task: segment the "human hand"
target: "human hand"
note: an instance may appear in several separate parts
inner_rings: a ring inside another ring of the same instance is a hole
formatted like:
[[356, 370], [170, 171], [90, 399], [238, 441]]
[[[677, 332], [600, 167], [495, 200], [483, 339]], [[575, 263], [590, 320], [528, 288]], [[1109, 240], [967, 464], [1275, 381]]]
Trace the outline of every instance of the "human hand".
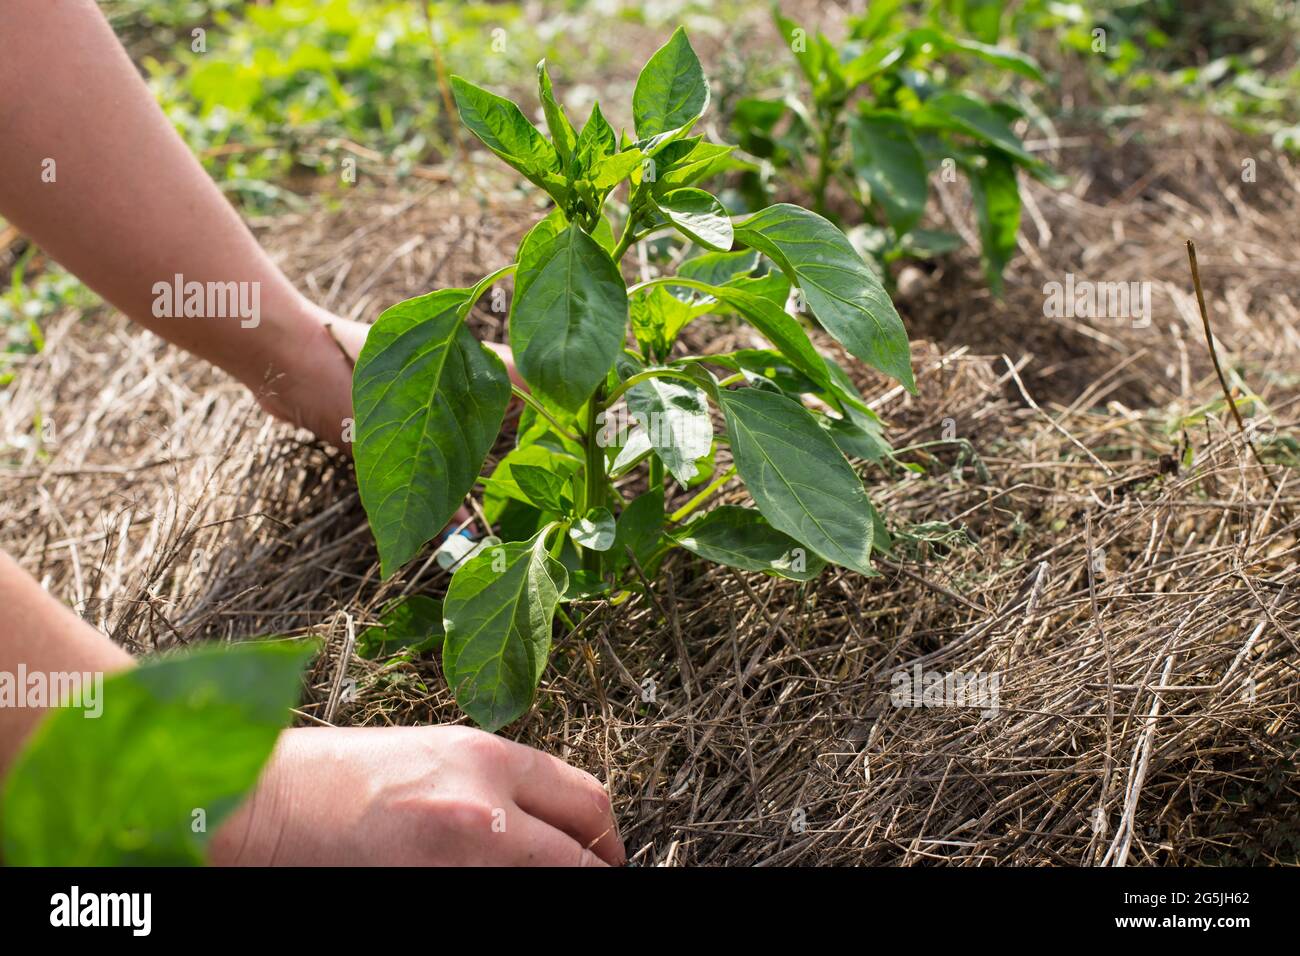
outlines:
[[[352, 371], [371, 327], [367, 324], [339, 317], [310, 303], [302, 303], [303, 316], [294, 326], [299, 330], [298, 340], [285, 340], [282, 350], [283, 355], [273, 362], [274, 367], [284, 370], [275, 381], [255, 391], [264, 410], [282, 420], [306, 429], [351, 455], [351, 444], [343, 440], [345, 422], [352, 419]], [[496, 343], [484, 343], [502, 359], [513, 383], [522, 388], [524, 384], [515, 367], [510, 347]]]
[[471, 728], [456, 726], [365, 728], [298, 728], [285, 731], [251, 798], [215, 833], [209, 849], [210, 862], [219, 865], [621, 865], [626, 859], [604, 788], [594, 777], [538, 750]]

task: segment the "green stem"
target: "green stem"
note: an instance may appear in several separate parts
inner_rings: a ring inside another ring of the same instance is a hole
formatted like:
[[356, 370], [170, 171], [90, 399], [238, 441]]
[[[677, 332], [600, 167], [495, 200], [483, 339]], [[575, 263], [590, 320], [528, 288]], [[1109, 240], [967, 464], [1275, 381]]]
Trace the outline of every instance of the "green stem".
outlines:
[[734, 465], [707, 486], [707, 487], [669, 517], [670, 522], [676, 524], [682, 521], [715, 494], [735, 476], [736, 470]]
[[528, 392], [512, 384], [511, 389], [514, 396], [518, 398], [548, 421], [559, 434], [578, 444], [582, 444], [582, 438], [568, 430], [556, 419], [548, 411], [541, 403]]
[[636, 228], [639, 223], [640, 217], [641, 192], [639, 186], [637, 190], [630, 198], [628, 215], [623, 233], [616, 247], [611, 256], [615, 263], [619, 262], [633, 243], [637, 240]]
[[629, 296], [655, 286], [665, 285], [672, 286], [677, 286], [694, 289], [712, 295], [715, 288], [699, 280], [676, 276], [661, 276], [628, 287], [627, 291]]
[[613, 406], [623, 394], [636, 385], [653, 378], [677, 378], [685, 380], [694, 384], [698, 384], [698, 380], [686, 373], [671, 369], [656, 368], [636, 373], [624, 381], [609, 394], [602, 407], [607, 409]]
[[662, 489], [664, 484], [664, 466], [662, 461], [657, 454], [652, 452], [649, 461], [649, 477], [648, 490]]
[[[588, 402], [584, 440], [585, 455], [583, 508], [587, 511], [604, 506], [607, 480], [605, 469], [605, 453], [597, 439], [599, 427], [597, 420], [601, 410], [604, 387], [600, 385]], [[583, 548], [583, 568], [599, 575], [601, 559], [600, 552]]]

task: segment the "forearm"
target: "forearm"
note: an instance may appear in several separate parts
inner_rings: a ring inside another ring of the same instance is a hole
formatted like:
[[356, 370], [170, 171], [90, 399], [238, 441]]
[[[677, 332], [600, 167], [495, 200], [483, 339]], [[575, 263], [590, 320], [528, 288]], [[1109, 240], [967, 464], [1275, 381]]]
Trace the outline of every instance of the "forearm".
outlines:
[[59, 673], [113, 672], [132, 665], [132, 657], [102, 633], [87, 624], [46, 592], [5, 554], [0, 553], [0, 607], [5, 611], [0, 626], [0, 678], [10, 680], [15, 697], [0, 707], [0, 780], [20, 750], [24, 741], [45, 713], [45, 707], [19, 706], [26, 703], [25, 688], [16, 684], [18, 672], [49, 675]]
[[[0, 214], [126, 315], [173, 342], [226, 369], [255, 390], [278, 372], [283, 358], [319, 344], [323, 313], [309, 305], [264, 252], [166, 119], [94, 2], [87, 0], [8, 0], [0, 5], [0, 137]], [[159, 282], [173, 287], [177, 274], [187, 283], [245, 283], [246, 301], [256, 292], [260, 308], [256, 327], [248, 317], [172, 317], [155, 315]]]

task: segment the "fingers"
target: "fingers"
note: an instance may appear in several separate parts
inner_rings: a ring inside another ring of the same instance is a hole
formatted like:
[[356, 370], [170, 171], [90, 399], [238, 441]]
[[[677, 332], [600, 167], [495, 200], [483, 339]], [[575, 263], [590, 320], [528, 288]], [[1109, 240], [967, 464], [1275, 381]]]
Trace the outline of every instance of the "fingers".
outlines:
[[511, 761], [515, 801], [523, 810], [567, 834], [584, 847], [588, 848], [609, 865], [620, 866], [626, 861], [625, 849], [618, 834], [607, 792], [594, 777], [552, 756], [512, 742]]
[[577, 842], [572, 836], [529, 814], [521, 808], [514, 808], [506, 834], [510, 837], [509, 851], [503, 859], [507, 864], [518, 866], [605, 867], [609, 864]]

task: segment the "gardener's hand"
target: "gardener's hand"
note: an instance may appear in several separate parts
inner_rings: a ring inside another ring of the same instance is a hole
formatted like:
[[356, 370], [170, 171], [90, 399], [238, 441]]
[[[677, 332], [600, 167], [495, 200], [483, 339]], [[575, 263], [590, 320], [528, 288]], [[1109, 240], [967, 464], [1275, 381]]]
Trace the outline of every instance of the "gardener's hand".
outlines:
[[[342, 318], [301, 299], [295, 305], [296, 315], [290, 323], [295, 332], [278, 343], [273, 356], [254, 356], [247, 367], [233, 370], [258, 395], [261, 406], [274, 416], [304, 428], [350, 454], [352, 446], [343, 440], [345, 422], [353, 417], [351, 390], [353, 366], [366, 340], [371, 325]], [[502, 359], [513, 382], [524, 388], [507, 345], [484, 343]], [[266, 376], [268, 368], [276, 370], [271, 381], [259, 382], [257, 376]]]
[[415, 728], [299, 728], [285, 731], [253, 795], [213, 837], [209, 857], [214, 864], [289, 865], [620, 865], [626, 860], [605, 790], [595, 778], [537, 750], [477, 730], [452, 726]]

